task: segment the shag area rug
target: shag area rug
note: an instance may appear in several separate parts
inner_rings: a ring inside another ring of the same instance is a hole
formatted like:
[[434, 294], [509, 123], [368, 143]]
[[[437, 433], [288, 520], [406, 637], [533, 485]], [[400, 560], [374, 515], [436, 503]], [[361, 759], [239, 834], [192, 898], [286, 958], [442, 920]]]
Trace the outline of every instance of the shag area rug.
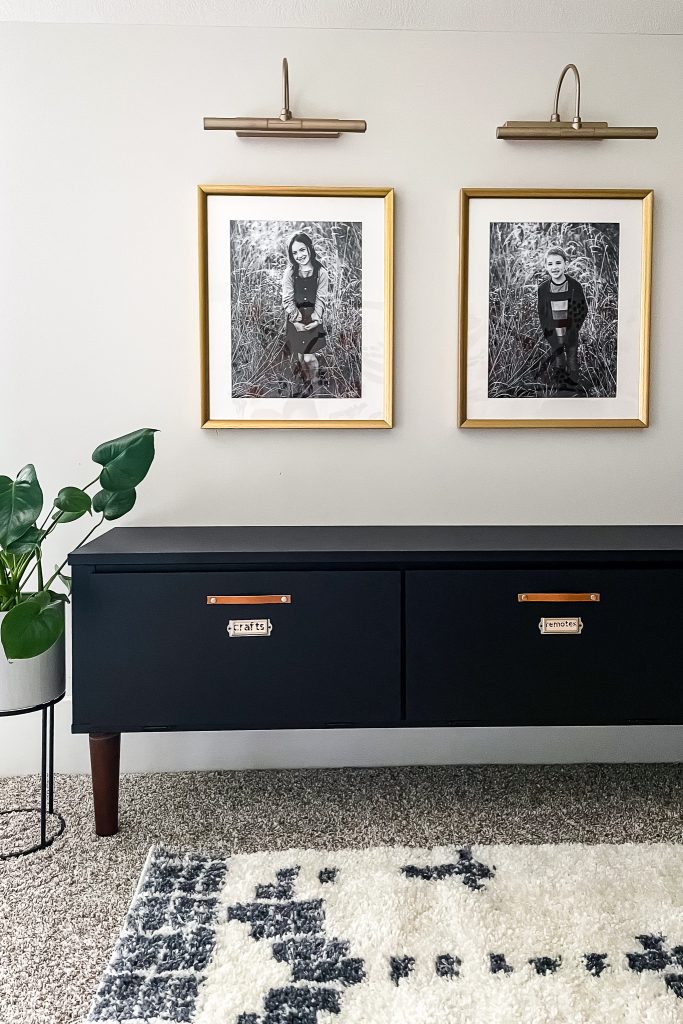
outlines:
[[299, 850], [237, 855], [222, 859], [152, 847], [125, 924], [87, 1019], [91, 1022], [226, 1024], [609, 1024], [670, 1024], [683, 1021], [683, 846], [671, 844], [565, 845], [412, 848], [388, 847], [365, 850]]

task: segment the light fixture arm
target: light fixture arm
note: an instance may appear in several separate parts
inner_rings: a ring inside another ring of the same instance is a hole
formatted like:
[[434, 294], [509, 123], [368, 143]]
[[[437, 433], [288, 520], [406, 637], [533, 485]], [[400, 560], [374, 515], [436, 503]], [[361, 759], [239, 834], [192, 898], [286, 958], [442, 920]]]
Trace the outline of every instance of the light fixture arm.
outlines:
[[553, 112], [550, 119], [554, 123], [560, 122], [559, 105], [560, 94], [564, 79], [569, 70], [573, 71], [575, 82], [575, 114], [571, 124], [576, 128], [581, 128], [582, 124], [580, 113], [581, 89], [580, 76], [576, 65], [570, 63], [565, 66], [560, 75], [556, 89]]
[[287, 58], [283, 58], [282, 65], [283, 93], [283, 107], [280, 116], [281, 120], [286, 121], [291, 120], [293, 116], [289, 105], [290, 101], [289, 94], [289, 82], [288, 63]]

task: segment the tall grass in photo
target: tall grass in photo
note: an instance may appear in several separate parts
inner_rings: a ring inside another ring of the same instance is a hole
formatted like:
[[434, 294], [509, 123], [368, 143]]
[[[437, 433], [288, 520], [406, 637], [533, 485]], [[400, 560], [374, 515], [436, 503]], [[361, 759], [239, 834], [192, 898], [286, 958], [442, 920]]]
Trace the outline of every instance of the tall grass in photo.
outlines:
[[318, 354], [320, 368], [314, 391], [306, 393], [306, 397], [352, 399], [361, 397], [362, 363], [362, 224], [354, 222], [291, 222], [260, 220], [231, 221], [230, 232], [231, 271], [231, 332], [232, 398], [302, 398], [302, 383], [295, 364], [285, 347], [286, 319], [282, 303], [282, 278], [289, 263], [287, 245], [294, 232], [305, 232], [312, 239], [317, 256], [329, 275], [329, 297], [323, 320], [327, 341]]
[[579, 357], [582, 397], [616, 397], [617, 377], [617, 338], [619, 267], [619, 223], [516, 222], [491, 224], [490, 237], [488, 375], [488, 397], [556, 397], [557, 384], [552, 372], [550, 348], [540, 326], [537, 305], [538, 285], [549, 276], [544, 266], [548, 248], [559, 246], [568, 254], [567, 273], [582, 285], [589, 311], [580, 332]]

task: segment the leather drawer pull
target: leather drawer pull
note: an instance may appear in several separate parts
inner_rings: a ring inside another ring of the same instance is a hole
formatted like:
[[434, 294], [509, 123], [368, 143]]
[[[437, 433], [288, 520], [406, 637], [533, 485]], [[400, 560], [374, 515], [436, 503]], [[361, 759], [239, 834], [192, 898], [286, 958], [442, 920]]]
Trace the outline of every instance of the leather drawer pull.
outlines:
[[292, 604], [292, 599], [291, 595], [286, 595], [217, 595], [207, 596], [207, 604], [212, 605], [255, 605], [278, 604]]
[[599, 593], [593, 592], [591, 593], [521, 593], [517, 595], [518, 602], [578, 603], [583, 603], [600, 602], [601, 598]]

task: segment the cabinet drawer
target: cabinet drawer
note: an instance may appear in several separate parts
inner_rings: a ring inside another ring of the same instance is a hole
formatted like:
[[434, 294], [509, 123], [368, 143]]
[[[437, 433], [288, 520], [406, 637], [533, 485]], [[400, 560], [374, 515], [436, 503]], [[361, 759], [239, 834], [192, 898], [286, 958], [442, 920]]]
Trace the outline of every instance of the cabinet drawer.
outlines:
[[[647, 722], [683, 723], [683, 687], [680, 676], [681, 630], [683, 611], [683, 569], [570, 568], [532, 570], [411, 571], [406, 574], [406, 655], [407, 715], [409, 724], [535, 725], [548, 724], [584, 725]], [[581, 634], [542, 635], [538, 625], [543, 616], [558, 619], [581, 618], [583, 626]], [[571, 600], [581, 594], [585, 600]]]
[[[130, 731], [154, 729], [268, 728], [394, 723], [400, 718], [400, 573], [352, 571], [264, 572], [171, 572], [75, 572], [74, 585], [73, 650], [73, 707], [75, 731]], [[238, 637], [228, 633], [230, 620], [270, 620], [269, 636], [258, 628]], [[278, 594], [292, 597], [286, 604], [277, 600]]]

